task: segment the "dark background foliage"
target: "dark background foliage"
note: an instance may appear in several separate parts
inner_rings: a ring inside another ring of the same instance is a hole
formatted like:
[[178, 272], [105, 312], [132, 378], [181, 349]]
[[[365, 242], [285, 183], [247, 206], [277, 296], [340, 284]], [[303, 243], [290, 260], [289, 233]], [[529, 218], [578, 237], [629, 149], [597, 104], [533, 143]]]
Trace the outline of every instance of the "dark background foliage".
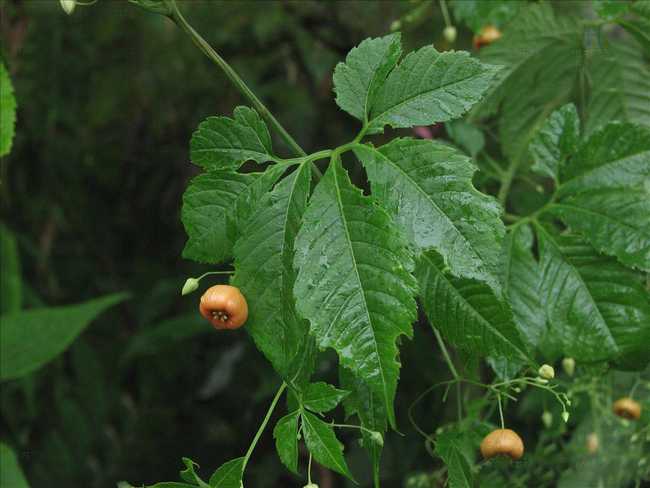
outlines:
[[[179, 218], [181, 197], [188, 180], [199, 171], [188, 162], [188, 142], [192, 131], [207, 115], [228, 114], [245, 100], [170, 21], [117, 0], [102, 0], [67, 17], [55, 0], [2, 1], [2, 54], [11, 73], [19, 109], [13, 153], [2, 161], [2, 220], [18, 237], [27, 307], [75, 303], [109, 292], [128, 290], [132, 298], [98, 318], [65, 354], [27, 378], [3, 384], [0, 399], [0, 437], [18, 447], [19, 460], [33, 487], [112, 487], [122, 479], [137, 484], [177, 478], [182, 455], [199, 462], [203, 475], [246, 450], [279, 380], [244, 332], [216, 333], [196, 317], [197, 294], [181, 298], [179, 291], [184, 279], [209, 270], [179, 257], [186, 238]], [[190, 0], [180, 4], [189, 20], [241, 75], [304, 148], [313, 151], [347, 142], [358, 127], [334, 104], [331, 79], [332, 68], [362, 39], [387, 33], [393, 21], [402, 18], [406, 51], [431, 42], [445, 50], [441, 12], [432, 3], [412, 18], [403, 18], [418, 5], [411, 2], [331, 2], [299, 1], [247, 2]], [[389, 434], [382, 467], [386, 486], [400, 486], [409, 474], [441, 467], [440, 461], [432, 459], [405, 416], [410, 403], [425, 387], [448, 378], [429, 327], [416, 326], [415, 338], [402, 346], [403, 367], [396, 408], [401, 435]], [[268, 431], [256, 451], [246, 476], [249, 487], [302, 486], [280, 464]], [[424, 401], [415, 413], [431, 431], [456, 415], [452, 404], [441, 403], [442, 392]], [[532, 444], [539, 434], [539, 398], [520, 411], [516, 426]], [[366, 487], [367, 459], [351, 434], [343, 433], [352, 469]], [[335, 356], [325, 356], [319, 367], [318, 376], [336, 382]], [[471, 34], [465, 30], [454, 48], [471, 50]], [[325, 472], [319, 473], [321, 487], [341, 485]]]

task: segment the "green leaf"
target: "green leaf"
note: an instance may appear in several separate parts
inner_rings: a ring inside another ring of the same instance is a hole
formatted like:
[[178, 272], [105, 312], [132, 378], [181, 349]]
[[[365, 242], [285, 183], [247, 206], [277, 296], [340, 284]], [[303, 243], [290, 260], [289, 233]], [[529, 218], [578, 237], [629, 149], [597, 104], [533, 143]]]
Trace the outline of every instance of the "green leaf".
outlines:
[[244, 457], [239, 457], [225, 463], [213, 473], [209, 481], [210, 488], [240, 488], [243, 486], [242, 482], [244, 467]]
[[227, 171], [213, 171], [199, 175], [190, 182], [183, 196], [183, 204], [181, 218], [188, 236], [188, 240], [183, 251], [183, 257], [203, 263], [219, 263], [229, 260], [232, 256], [234, 244], [255, 206], [286, 168], [279, 166], [269, 167], [264, 173], [241, 174]]
[[304, 163], [275, 187], [273, 191], [263, 197], [257, 209], [236, 244], [234, 252], [236, 273], [232, 282], [246, 295], [249, 306], [249, 319], [246, 327], [258, 347], [271, 362], [273, 366], [289, 383], [301, 385], [307, 381], [313, 368], [315, 348], [308, 332], [308, 323], [296, 315], [293, 294], [296, 272], [293, 268], [294, 242], [306, 208], [310, 190], [311, 170], [309, 163]]
[[11, 448], [5, 444], [0, 442], [0, 486], [8, 488], [29, 488], [29, 485], [18, 463], [16, 456]]
[[202, 122], [192, 136], [190, 143], [190, 157], [193, 163], [207, 170], [230, 170], [235, 169], [245, 162], [251, 160], [260, 163], [277, 160], [270, 149], [270, 139], [268, 129], [258, 116], [253, 115], [253, 110], [246, 107], [237, 107], [234, 120], [228, 117], [209, 117]]
[[15, 238], [13, 234], [4, 224], [0, 223], [0, 261], [2, 264], [2, 271], [0, 274], [0, 314], [14, 313], [20, 310], [22, 306], [22, 284], [20, 260]]
[[367, 39], [348, 53], [345, 63], [340, 63], [336, 66], [333, 77], [334, 87], [337, 96], [336, 101], [340, 108], [362, 121], [367, 121], [377, 91], [385, 81], [388, 74], [395, 66], [401, 54], [400, 34], [396, 33], [381, 38]]
[[541, 285], [541, 274], [539, 266], [532, 253], [533, 239], [532, 229], [527, 225], [523, 224], [515, 227], [507, 234], [504, 243], [504, 249], [502, 267], [503, 292], [504, 296], [511, 306], [515, 322], [529, 350], [534, 350], [539, 344], [546, 331], [546, 319], [544, 311], [539, 295], [539, 289]]
[[194, 470], [200, 466], [189, 458], [183, 457], [182, 460], [186, 468], [180, 472], [180, 476], [183, 480], [193, 484], [202, 488], [210, 488], [210, 486], [201, 479]]
[[590, 80], [590, 93], [586, 110], [587, 116], [584, 131], [586, 135], [590, 135], [602, 126], [614, 120], [650, 125], [650, 70], [637, 43], [632, 40], [621, 39], [603, 46], [589, 61], [587, 68], [588, 79]]
[[500, 290], [499, 276], [499, 258], [505, 229], [500, 217], [500, 208], [496, 200], [477, 191], [472, 184], [472, 177], [477, 169], [468, 158], [452, 147], [428, 140], [398, 139], [377, 149], [367, 146], [360, 146], [354, 151], [365, 167], [372, 187], [372, 193], [394, 217], [396, 223], [418, 250], [433, 249], [443, 256], [447, 265], [455, 275], [485, 281], [496, 291]]
[[445, 274], [442, 258], [434, 252], [428, 252], [422, 256], [417, 267], [417, 275], [421, 291], [421, 299], [425, 312], [433, 327], [439, 330], [446, 339], [456, 346], [471, 354], [486, 356], [500, 356], [510, 359], [528, 360], [526, 349], [515, 324], [510, 309], [496, 297], [493, 291], [483, 283], [473, 280], [456, 278]]
[[15, 131], [16, 111], [16, 101], [14, 95], [14, 91], [10, 77], [4, 63], [0, 62], [0, 157], [7, 155], [11, 150], [13, 140]]
[[559, 178], [559, 169], [564, 163], [577, 149], [580, 137], [580, 122], [576, 108], [573, 104], [568, 104], [553, 112], [530, 143], [529, 149], [534, 162], [532, 169], [542, 175], [552, 178], [557, 182]]
[[485, 25], [493, 25], [500, 27], [508, 23], [512, 18], [516, 16], [521, 6], [526, 3], [509, 0], [492, 0], [488, 1], [478, 0], [451, 0], [450, 4], [456, 21], [464, 23], [474, 32], [479, 32]]
[[448, 474], [447, 481], [449, 488], [470, 488], [474, 487], [474, 479], [470, 464], [464, 455], [462, 450], [463, 446], [462, 434], [451, 431], [446, 431], [436, 436], [435, 451], [438, 456], [440, 456], [447, 467]]
[[419, 50], [409, 53], [388, 76], [384, 84], [378, 89], [370, 110], [369, 127], [371, 132], [382, 131], [386, 124], [394, 128], [402, 128], [448, 121], [460, 116], [483, 97], [499, 68], [483, 64], [470, 56], [468, 52], [458, 51], [439, 52], [432, 46], [425, 46]]
[[348, 391], [338, 389], [333, 386], [323, 382], [318, 382], [308, 385], [304, 392], [302, 398], [304, 407], [314, 412], [321, 413], [327, 412], [335, 408], [349, 393]]
[[338, 440], [331, 425], [327, 424], [311, 413], [305, 411], [302, 414], [302, 423], [305, 442], [309, 451], [317, 462], [324, 466], [345, 476], [352, 480], [354, 479], [348, 467], [343, 454], [343, 446]]
[[600, 255], [590, 246], [575, 235], [559, 235], [540, 225], [536, 224], [542, 274], [541, 299], [545, 306], [553, 341], [562, 345], [565, 357], [574, 357], [586, 362], [615, 361], [627, 368], [642, 369], [650, 359], [647, 353], [647, 346], [650, 342], [650, 304], [641, 275], [618, 264], [615, 259]]
[[634, 124], [613, 122], [603, 127], [591, 135], [580, 147], [575, 155], [561, 173], [561, 185], [558, 189], [558, 197], [564, 197], [598, 189], [629, 187], [644, 185], [650, 175], [650, 128]]
[[485, 138], [482, 131], [475, 126], [461, 119], [445, 122], [445, 127], [448, 135], [455, 144], [464, 150], [467, 154], [473, 158], [485, 147]]
[[298, 313], [310, 320], [312, 332], [320, 348], [333, 347], [338, 354], [341, 366], [349, 369], [369, 386], [385, 406], [389, 421], [394, 425], [393, 401], [396, 389], [400, 365], [396, 358], [397, 354], [396, 340], [401, 334], [412, 336], [412, 323], [416, 317], [415, 295], [417, 284], [409, 271], [413, 269], [412, 256], [388, 214], [353, 186], [339, 160], [334, 160], [314, 191], [296, 240], [295, 266], [298, 270], [294, 291]]
[[276, 443], [276, 449], [283, 464], [293, 473], [298, 474], [298, 427], [299, 411], [295, 411], [283, 417], [278, 421], [274, 429], [273, 433]]
[[559, 203], [554, 204], [549, 208], [550, 212], [563, 220], [572, 230], [579, 231], [598, 251], [615, 256], [625, 265], [650, 272], [650, 184], [634, 188], [612, 188], [598, 189], [581, 193], [564, 199]]
[[383, 446], [371, 439], [370, 431], [382, 434], [387, 430], [387, 416], [385, 407], [378, 395], [361, 380], [345, 368], [339, 368], [340, 384], [352, 393], [343, 400], [346, 419], [355, 414], [359, 417], [362, 427], [368, 430], [361, 430], [362, 444], [369, 455], [372, 465], [375, 486], [379, 486], [380, 478], [380, 464]]
[[28, 310], [3, 316], [0, 331], [0, 379], [5, 380], [21, 377], [37, 369], [64, 351], [89, 323], [105, 310], [127, 298], [127, 294], [113, 294], [76, 305]]
[[555, 16], [550, 3], [530, 4], [522, 8], [519, 15], [509, 23], [500, 40], [481, 50], [481, 61], [504, 67], [497, 75], [489, 93], [476, 110], [475, 116], [486, 116], [495, 112], [501, 106], [502, 112], [499, 122], [500, 137], [504, 152], [512, 161], [521, 159], [531, 139], [552, 111], [568, 101], [573, 94], [575, 81], [581, 64], [582, 37], [581, 29], [573, 18], [566, 16]]

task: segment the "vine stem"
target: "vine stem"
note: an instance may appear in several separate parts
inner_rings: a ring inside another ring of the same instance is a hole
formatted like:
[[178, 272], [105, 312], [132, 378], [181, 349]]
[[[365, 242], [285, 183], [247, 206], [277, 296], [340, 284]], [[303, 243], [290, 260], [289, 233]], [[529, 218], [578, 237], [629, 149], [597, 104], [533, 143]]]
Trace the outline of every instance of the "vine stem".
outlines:
[[501, 395], [499, 394], [497, 394], [498, 409], [500, 418], [501, 428], [504, 429], [505, 427], [503, 412], [502, 407], [501, 399]]
[[[296, 153], [300, 156], [307, 156], [306, 152], [301, 147], [257, 96], [253, 92], [236, 72], [185, 19], [178, 7], [175, 0], [168, 0], [172, 10], [170, 18], [185, 32], [188, 34], [196, 46], [225, 73], [228, 78], [240, 92], [253, 106], [261, 115], [277, 132], [286, 144]], [[315, 165], [312, 165], [314, 172], [318, 177], [323, 175]]]
[[444, 342], [437, 328], [433, 326], [434, 333], [438, 343], [442, 351], [445, 360], [456, 382], [457, 409], [458, 419], [461, 420], [462, 418], [461, 385], [462, 379], [459, 374], [454, 365]]
[[268, 409], [263, 421], [255, 435], [246, 453], [243, 464], [243, 468], [244, 470], [249, 460], [258, 441], [266, 427], [275, 408], [281, 396], [287, 387], [287, 385], [284, 381], [274, 396], [271, 404]]

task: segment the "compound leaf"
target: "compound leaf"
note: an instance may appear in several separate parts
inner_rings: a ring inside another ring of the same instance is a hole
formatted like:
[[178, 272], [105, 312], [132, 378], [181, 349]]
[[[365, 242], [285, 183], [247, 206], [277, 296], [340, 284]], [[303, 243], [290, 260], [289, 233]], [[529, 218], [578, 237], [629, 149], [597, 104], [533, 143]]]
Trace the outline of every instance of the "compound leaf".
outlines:
[[304, 391], [302, 400], [304, 407], [314, 412], [321, 413], [327, 412], [335, 408], [349, 393], [348, 391], [338, 389], [333, 386], [323, 382], [311, 383]]
[[337, 96], [336, 101], [339, 107], [365, 123], [367, 119], [377, 91], [385, 81], [387, 75], [395, 66], [401, 53], [401, 44], [399, 32], [380, 38], [366, 39], [348, 53], [345, 63], [340, 63], [336, 66], [333, 77], [334, 87]]
[[295, 411], [283, 417], [278, 421], [274, 429], [273, 434], [276, 444], [276, 449], [283, 464], [292, 472], [298, 474], [298, 423], [300, 416], [299, 411]]
[[343, 455], [343, 446], [338, 440], [331, 425], [326, 423], [313, 414], [308, 412], [303, 412], [301, 416], [304, 436], [307, 447], [314, 458], [318, 463], [347, 477], [353, 479]]
[[190, 158], [193, 163], [207, 170], [228, 170], [236, 169], [245, 162], [251, 160], [259, 163], [278, 160], [272, 153], [270, 145], [270, 136], [265, 124], [252, 109], [245, 107], [238, 107], [235, 112], [235, 118], [211, 116], [204, 120], [193, 134], [190, 143]]
[[299, 313], [310, 321], [312, 332], [320, 348], [333, 347], [338, 354], [341, 366], [349, 369], [369, 386], [381, 401], [390, 422], [394, 425], [393, 401], [399, 374], [396, 340], [401, 334], [412, 336], [412, 323], [416, 317], [415, 295], [417, 284], [409, 271], [413, 269], [413, 260], [404, 240], [386, 212], [352, 185], [339, 160], [334, 160], [316, 188], [304, 216], [304, 222], [296, 240], [295, 266], [298, 271], [294, 292]]
[[553, 343], [561, 344], [565, 356], [580, 358], [585, 362], [614, 361], [627, 368], [641, 369], [648, 363], [647, 346], [650, 341], [650, 304], [641, 275], [618, 264], [615, 259], [598, 254], [593, 248], [576, 235], [560, 235], [536, 223], [535, 228], [539, 244], [540, 266], [542, 271], [541, 300], [545, 305], [550, 332], [554, 337]]
[[518, 360], [528, 360], [526, 349], [509, 308], [501, 301], [488, 286], [475, 280], [456, 278], [445, 273], [443, 259], [436, 253], [431, 251], [422, 255], [417, 267], [417, 275], [421, 291], [421, 298], [425, 312], [433, 327], [439, 330], [451, 343], [469, 353], [484, 356], [488, 355]]
[[234, 251], [236, 273], [232, 282], [246, 295], [249, 306], [249, 319], [246, 327], [258, 347], [271, 362], [274, 367], [289, 383], [297, 385], [304, 383], [311, 373], [315, 348], [308, 334], [308, 323], [296, 315], [293, 293], [296, 272], [293, 268], [294, 242], [306, 208], [310, 190], [311, 170], [309, 163], [304, 163], [263, 197], [256, 210], [236, 243]]
[[365, 166], [371, 184], [373, 194], [394, 217], [396, 223], [418, 250], [433, 249], [443, 256], [447, 265], [454, 275], [485, 281], [498, 292], [500, 288], [498, 273], [500, 252], [505, 229], [500, 217], [500, 207], [493, 198], [479, 192], [472, 184], [472, 177], [477, 169], [468, 158], [452, 147], [428, 140], [398, 139], [377, 149], [370, 146], [361, 146], [354, 151]]
[[482, 98], [499, 68], [483, 64], [470, 56], [468, 52], [458, 51], [439, 52], [432, 46], [425, 46], [419, 50], [409, 53], [388, 76], [385, 82], [377, 92], [370, 110], [368, 126], [371, 132], [382, 131], [386, 124], [394, 128], [401, 128], [419, 125], [429, 125], [439, 122], [443, 122], [459, 117]]
[[577, 149], [580, 138], [580, 123], [576, 108], [573, 104], [568, 104], [553, 112], [530, 143], [529, 150], [534, 161], [533, 170], [542, 175], [552, 178], [557, 182], [559, 178], [559, 168]]

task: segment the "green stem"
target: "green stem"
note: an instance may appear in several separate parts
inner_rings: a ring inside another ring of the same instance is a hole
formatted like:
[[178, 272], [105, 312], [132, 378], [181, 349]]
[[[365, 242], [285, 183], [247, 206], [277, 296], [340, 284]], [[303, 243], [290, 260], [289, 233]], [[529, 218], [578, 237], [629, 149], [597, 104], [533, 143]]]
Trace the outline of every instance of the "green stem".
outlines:
[[306, 156], [305, 152], [279, 122], [268, 109], [250, 89], [241, 78], [234, 70], [185, 19], [181, 13], [175, 1], [171, 2], [172, 10], [171, 19], [184, 31], [188, 34], [197, 47], [220, 68], [235, 86], [250, 102], [253, 106], [261, 115], [265, 119], [271, 124], [281, 137], [294, 152], [301, 156]]
[[311, 451], [309, 455], [308, 468], [308, 484], [312, 484], [311, 472], [312, 464], [312, 456]]
[[497, 396], [498, 407], [500, 419], [501, 427], [503, 430], [505, 427], [504, 418], [503, 413], [501, 400], [501, 396], [499, 393]]
[[234, 271], [214, 271], [210, 272], [207, 272], [203, 274], [197, 278], [196, 279], [200, 281], [201, 280], [207, 276], [214, 275], [229, 275], [234, 274]]
[[460, 376], [457, 371], [452, 361], [448, 351], [440, 334], [437, 328], [433, 327], [434, 333], [438, 343], [442, 351], [445, 360], [455, 380], [460, 380]]
[[245, 456], [243, 464], [243, 468], [244, 470], [249, 460], [258, 441], [266, 427], [275, 408], [282, 394], [288, 385], [284, 382], [283, 382], [272, 401], [262, 423], [259, 428]]
[[498, 199], [504, 209], [506, 209], [506, 203], [509, 192], [515, 175], [519, 164], [517, 160], [513, 160], [506, 170], [503, 174], [503, 178], [501, 184], [498, 194]]

